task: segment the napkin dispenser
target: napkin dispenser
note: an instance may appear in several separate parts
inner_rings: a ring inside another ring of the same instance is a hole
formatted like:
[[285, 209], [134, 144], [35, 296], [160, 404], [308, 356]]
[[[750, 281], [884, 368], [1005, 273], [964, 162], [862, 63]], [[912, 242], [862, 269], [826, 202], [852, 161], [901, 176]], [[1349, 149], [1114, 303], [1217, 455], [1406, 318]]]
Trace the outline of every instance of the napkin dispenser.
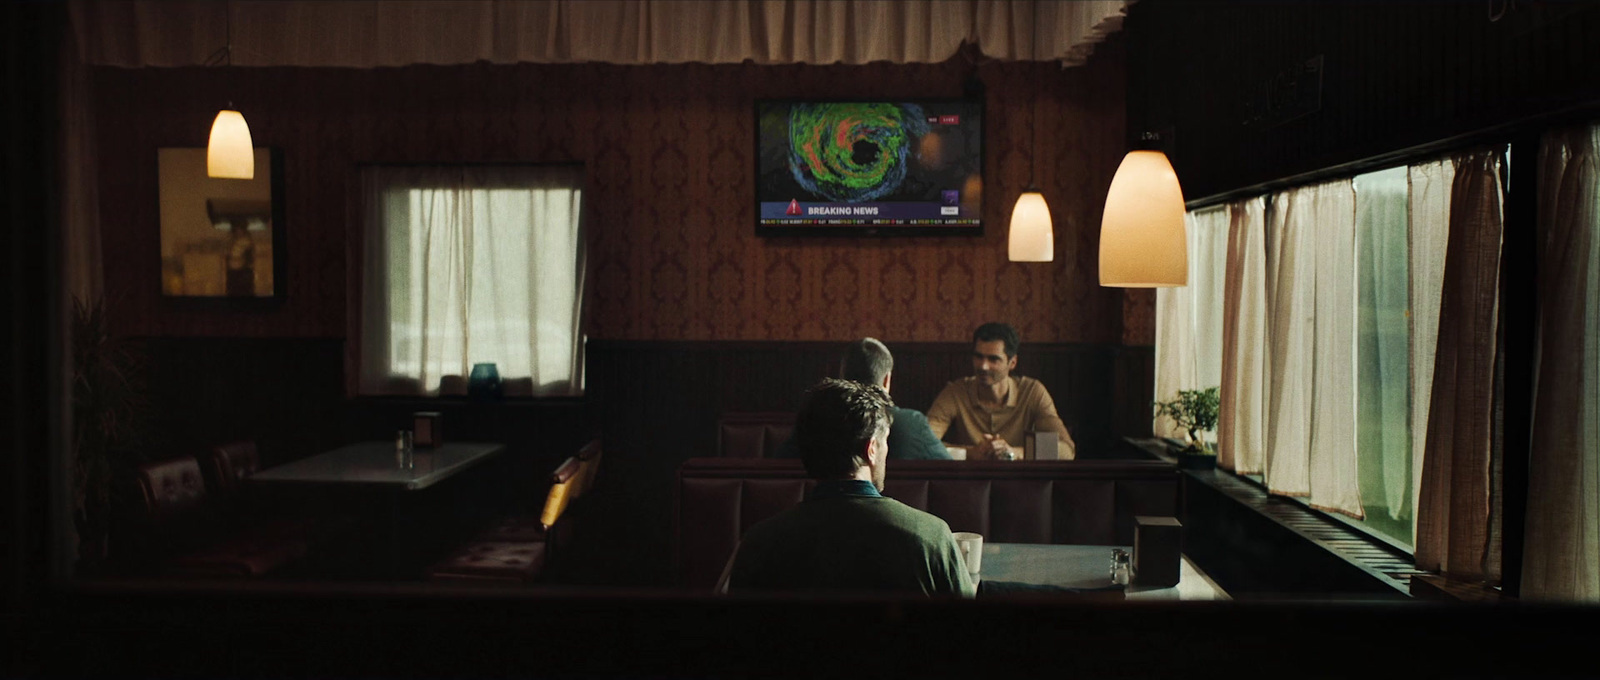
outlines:
[[1041, 431], [1039, 432], [1030, 432], [1025, 435], [1024, 447], [1025, 451], [1025, 459], [1032, 460], [1058, 460], [1059, 442], [1059, 436], [1057, 432], [1051, 431]]
[[442, 417], [440, 412], [426, 411], [413, 413], [413, 443], [416, 448], [434, 448], [442, 445]]
[[1149, 516], [1135, 516], [1134, 545], [1132, 559], [1132, 582], [1136, 585], [1162, 587], [1170, 587], [1178, 584], [1180, 574], [1182, 526], [1178, 519], [1171, 517]]

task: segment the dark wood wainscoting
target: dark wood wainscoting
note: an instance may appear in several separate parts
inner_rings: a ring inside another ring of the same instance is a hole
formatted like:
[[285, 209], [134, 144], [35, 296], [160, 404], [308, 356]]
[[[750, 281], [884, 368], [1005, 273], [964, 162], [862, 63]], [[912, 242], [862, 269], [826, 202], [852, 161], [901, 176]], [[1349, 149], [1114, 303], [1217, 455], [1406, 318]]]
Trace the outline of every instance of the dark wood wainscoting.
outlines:
[[[601, 490], [605, 509], [595, 521], [603, 526], [614, 552], [596, 563], [594, 578], [616, 583], [667, 585], [671, 539], [672, 480], [678, 465], [690, 457], [716, 455], [716, 421], [724, 411], [795, 411], [804, 390], [821, 378], [837, 374], [840, 343], [810, 342], [648, 342], [596, 340], [588, 343], [588, 396], [598, 407], [608, 450]], [[1078, 344], [1040, 344], [1022, 347], [1017, 373], [1038, 378], [1049, 388], [1084, 457], [1119, 457], [1123, 449], [1115, 444], [1121, 436], [1148, 436], [1153, 364], [1153, 348]], [[891, 346], [896, 362], [892, 393], [898, 405], [925, 411], [948, 380], [971, 374], [970, 346], [964, 343], [897, 343]]]
[[338, 445], [342, 427], [344, 388], [344, 340], [337, 338], [151, 338], [137, 339], [149, 395], [148, 429], [139, 447], [148, 458], [158, 459], [197, 454], [217, 444], [237, 440], [258, 441], [264, 467], [284, 462]]

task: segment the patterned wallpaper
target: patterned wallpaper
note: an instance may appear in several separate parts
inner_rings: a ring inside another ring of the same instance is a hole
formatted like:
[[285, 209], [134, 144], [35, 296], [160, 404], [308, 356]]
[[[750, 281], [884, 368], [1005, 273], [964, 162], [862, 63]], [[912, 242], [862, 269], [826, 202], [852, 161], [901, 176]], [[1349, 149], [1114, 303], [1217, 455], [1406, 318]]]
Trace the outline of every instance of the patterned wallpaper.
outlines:
[[[112, 293], [114, 326], [127, 334], [161, 336], [345, 337], [354, 326], [359, 249], [355, 180], [358, 164], [380, 162], [586, 162], [593, 276], [590, 337], [623, 340], [833, 340], [871, 334], [889, 341], [959, 341], [983, 320], [1008, 319], [1032, 342], [1123, 342], [1153, 309], [1124, 301], [1122, 292], [1097, 286], [1095, 258], [1101, 203], [1125, 144], [1121, 43], [1113, 39], [1087, 66], [1063, 70], [1053, 64], [984, 63], [976, 69], [987, 86], [984, 237], [861, 239], [756, 238], [753, 231], [754, 101], [760, 98], [957, 97], [972, 67], [962, 56], [937, 65], [804, 66], [688, 65], [629, 67], [591, 64], [350, 69], [96, 69], [94, 79], [107, 290]], [[246, 115], [257, 145], [279, 147], [285, 160], [288, 301], [273, 310], [177, 305], [160, 297], [155, 149], [166, 146], [203, 146], [215, 110], [231, 99]], [[1058, 254], [1053, 263], [1009, 263], [1004, 239], [1011, 205], [1029, 180], [1030, 162], [1055, 216]]]

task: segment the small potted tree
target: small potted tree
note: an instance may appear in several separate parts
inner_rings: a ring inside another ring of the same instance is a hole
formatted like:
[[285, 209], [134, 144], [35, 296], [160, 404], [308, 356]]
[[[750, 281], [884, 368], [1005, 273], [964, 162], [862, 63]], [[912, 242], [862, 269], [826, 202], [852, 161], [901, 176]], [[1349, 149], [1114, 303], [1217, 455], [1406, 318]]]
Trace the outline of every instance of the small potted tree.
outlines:
[[1179, 454], [1179, 466], [1188, 469], [1214, 469], [1216, 460], [1216, 452], [1201, 436], [1201, 432], [1208, 432], [1216, 428], [1220, 399], [1218, 386], [1200, 390], [1179, 390], [1177, 398], [1163, 402], [1155, 402], [1156, 415], [1169, 417], [1187, 432], [1187, 447]]
[[116, 480], [127, 475], [140, 460], [136, 443], [141, 438], [148, 405], [142, 386], [143, 356], [134, 347], [108, 330], [103, 301], [86, 302], [75, 300], [72, 334], [73, 364], [72, 394], [73, 430], [74, 523], [78, 538], [78, 567], [82, 573], [95, 573], [106, 566], [117, 492]]

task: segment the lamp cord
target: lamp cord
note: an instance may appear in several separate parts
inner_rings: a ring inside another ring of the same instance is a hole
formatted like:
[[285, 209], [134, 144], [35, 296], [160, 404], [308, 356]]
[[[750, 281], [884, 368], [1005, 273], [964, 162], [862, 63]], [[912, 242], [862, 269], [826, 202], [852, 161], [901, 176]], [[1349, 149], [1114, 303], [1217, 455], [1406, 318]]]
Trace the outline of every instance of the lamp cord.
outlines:
[[[214, 52], [202, 63], [202, 67], [231, 66], [232, 42], [231, 30], [232, 26], [232, 0], [225, 0], [224, 4], [226, 9], [225, 28], [225, 45]], [[228, 103], [228, 109], [234, 109], [231, 98]]]
[[[1032, 131], [1030, 154], [1030, 177], [1027, 190], [1037, 190], [1036, 178], [1037, 154], [1037, 126], [1038, 113], [1037, 109], [1038, 95], [1038, 88], [1034, 88], [1030, 111]], [[1039, 52], [1038, 43], [1038, 28], [1040, 21], [1038, 15], [1038, 5], [1036, 2], [1033, 7], [1034, 15], [1032, 24], [1032, 45], [1030, 46], [1036, 61]]]

